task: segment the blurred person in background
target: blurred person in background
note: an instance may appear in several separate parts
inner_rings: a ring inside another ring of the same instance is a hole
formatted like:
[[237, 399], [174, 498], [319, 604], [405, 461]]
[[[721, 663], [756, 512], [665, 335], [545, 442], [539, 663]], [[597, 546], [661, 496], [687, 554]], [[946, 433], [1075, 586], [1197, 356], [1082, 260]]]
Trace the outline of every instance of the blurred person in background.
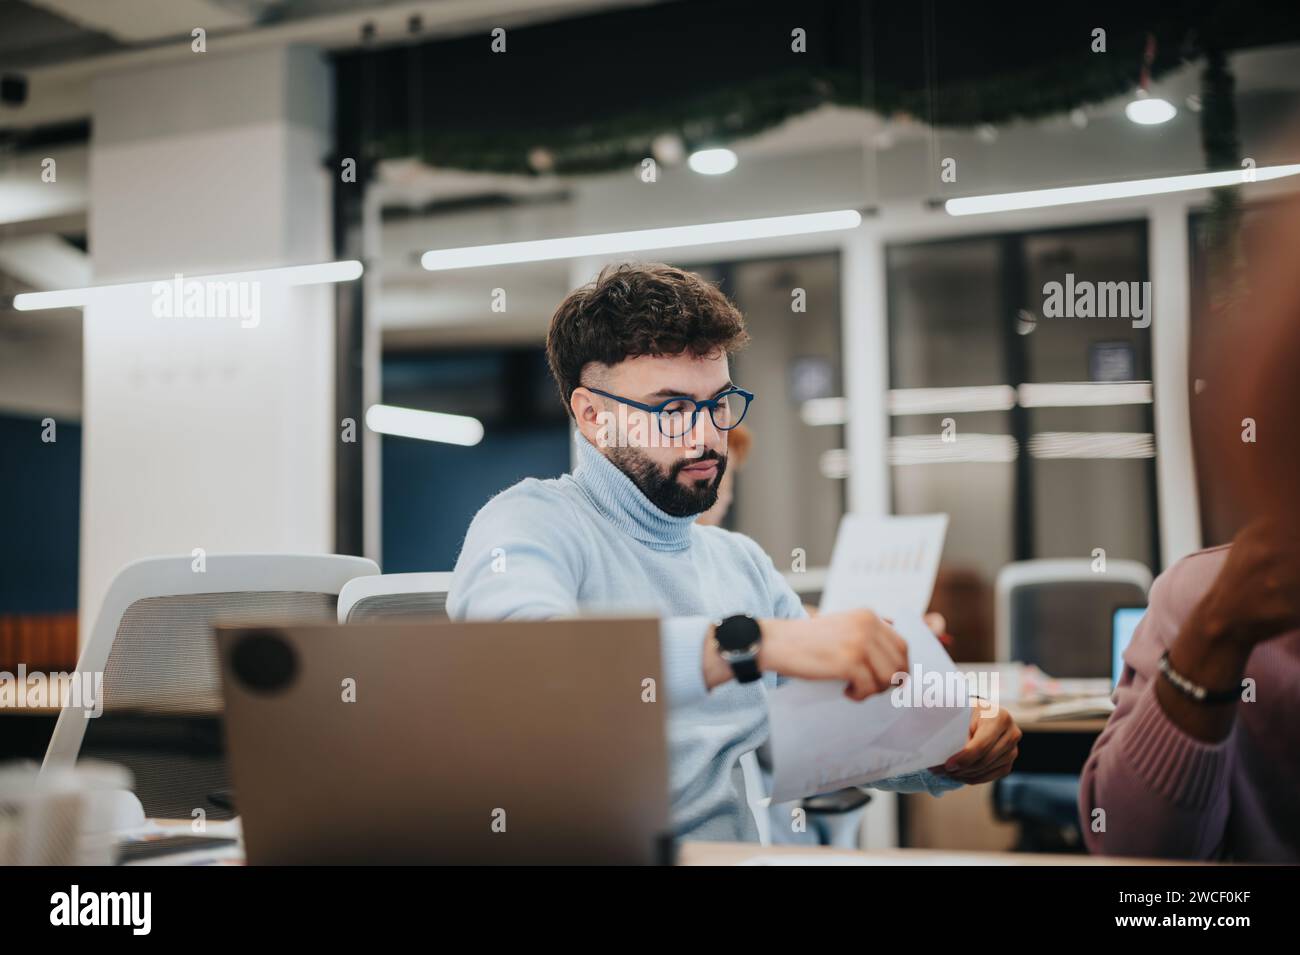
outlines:
[[1091, 852], [1115, 855], [1258, 862], [1300, 862], [1300, 485], [1300, 444], [1294, 432], [1300, 405], [1300, 272], [1294, 265], [1300, 242], [1300, 200], [1289, 200], [1280, 210], [1238, 295], [1217, 317], [1201, 342], [1209, 373], [1193, 404], [1197, 437], [1206, 443], [1207, 484], [1228, 494], [1239, 530], [1231, 544], [1193, 553], [1163, 572], [1152, 587], [1148, 609], [1125, 655], [1125, 669], [1115, 694], [1117, 706], [1084, 768], [1079, 805], [1085, 841]]

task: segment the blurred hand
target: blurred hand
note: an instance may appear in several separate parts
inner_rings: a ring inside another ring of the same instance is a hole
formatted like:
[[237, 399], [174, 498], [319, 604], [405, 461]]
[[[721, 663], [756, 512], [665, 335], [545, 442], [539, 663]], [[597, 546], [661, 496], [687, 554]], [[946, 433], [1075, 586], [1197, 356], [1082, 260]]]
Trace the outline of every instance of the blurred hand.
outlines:
[[[1183, 625], [1169, 649], [1169, 662], [1177, 673], [1211, 691], [1224, 691], [1241, 687], [1248, 661], [1256, 645], [1300, 626], [1300, 531], [1280, 529], [1277, 522], [1256, 522], [1248, 525], [1235, 537], [1217, 577]], [[1204, 706], [1188, 698], [1164, 678], [1156, 679], [1156, 694], [1166, 715], [1175, 725], [1199, 741], [1216, 743], [1226, 738], [1235, 720], [1236, 706]]]
[[1294, 537], [1271, 522], [1257, 521], [1242, 530], [1232, 544], [1219, 575], [1194, 612], [1191, 627], [1212, 642], [1224, 642], [1246, 653], [1258, 643], [1300, 626], [1300, 545]]
[[985, 700], [972, 700], [972, 713], [968, 741], [964, 748], [949, 758], [943, 766], [931, 767], [932, 772], [945, 774], [967, 784], [977, 784], [993, 781], [1008, 774], [1018, 756], [1018, 744], [1023, 734], [1006, 709], [996, 708]]
[[941, 614], [937, 612], [929, 612], [924, 615], [924, 622], [934, 635], [941, 638], [945, 635], [947, 628], [946, 618]]
[[844, 694], [856, 701], [893, 688], [892, 679], [895, 673], [908, 671], [908, 654], [906, 642], [893, 628], [870, 611], [855, 611], [820, 615], [813, 619], [771, 619], [760, 621], [763, 637], [759, 663], [762, 670], [805, 679], [842, 681], [848, 684]]

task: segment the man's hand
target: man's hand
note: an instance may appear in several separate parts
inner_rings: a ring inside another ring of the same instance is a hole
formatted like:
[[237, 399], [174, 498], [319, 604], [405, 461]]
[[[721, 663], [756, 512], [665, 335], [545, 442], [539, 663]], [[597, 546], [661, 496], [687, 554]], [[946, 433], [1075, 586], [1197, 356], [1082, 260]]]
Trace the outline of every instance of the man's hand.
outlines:
[[859, 701], [871, 695], [891, 689], [893, 674], [908, 671], [907, 643], [890, 626], [870, 611], [860, 610], [820, 615], [813, 619], [767, 619], [760, 621], [763, 636], [759, 658], [760, 669], [802, 679], [842, 681], [846, 683], [845, 696]]
[[988, 701], [972, 700], [972, 716], [967, 745], [947, 760], [943, 766], [931, 767], [932, 772], [945, 774], [966, 784], [978, 784], [992, 781], [1009, 774], [1018, 755], [1018, 745], [1023, 733], [1005, 709], [995, 709]]

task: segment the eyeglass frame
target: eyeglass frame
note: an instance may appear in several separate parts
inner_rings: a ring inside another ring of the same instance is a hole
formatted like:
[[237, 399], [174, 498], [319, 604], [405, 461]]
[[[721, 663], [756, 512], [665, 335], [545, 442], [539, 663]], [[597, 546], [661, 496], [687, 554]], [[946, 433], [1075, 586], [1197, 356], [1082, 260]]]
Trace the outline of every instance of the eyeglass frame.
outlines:
[[[683, 395], [670, 397], [657, 405], [651, 405], [613, 394], [591, 386], [581, 386], [596, 394], [654, 415], [661, 434], [671, 439], [682, 437], [696, 427], [701, 409], [708, 409], [711, 423], [719, 432], [726, 432], [738, 427], [745, 417], [755, 397], [753, 393], [735, 386], [728, 388], [711, 399], [699, 400]], [[690, 425], [677, 435], [670, 435], [664, 429], [664, 423], [661, 415], [667, 406], [678, 401], [689, 401], [694, 405]], [[718, 425], [714, 416], [714, 411], [725, 398], [734, 394], [742, 395], [746, 400], [746, 407], [735, 423], [724, 428]]]

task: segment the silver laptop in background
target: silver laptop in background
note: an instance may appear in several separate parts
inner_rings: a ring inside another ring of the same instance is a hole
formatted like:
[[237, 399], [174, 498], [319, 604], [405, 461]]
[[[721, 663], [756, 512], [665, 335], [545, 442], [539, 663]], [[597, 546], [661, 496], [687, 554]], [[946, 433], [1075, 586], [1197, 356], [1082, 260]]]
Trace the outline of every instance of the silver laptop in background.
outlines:
[[[218, 627], [216, 633], [224, 694], [226, 745], [249, 864], [594, 863], [651, 864], [671, 861], [665, 721], [658, 622], [653, 619], [592, 619], [554, 621]], [[652, 679], [658, 702], [644, 702], [646, 681]]]

